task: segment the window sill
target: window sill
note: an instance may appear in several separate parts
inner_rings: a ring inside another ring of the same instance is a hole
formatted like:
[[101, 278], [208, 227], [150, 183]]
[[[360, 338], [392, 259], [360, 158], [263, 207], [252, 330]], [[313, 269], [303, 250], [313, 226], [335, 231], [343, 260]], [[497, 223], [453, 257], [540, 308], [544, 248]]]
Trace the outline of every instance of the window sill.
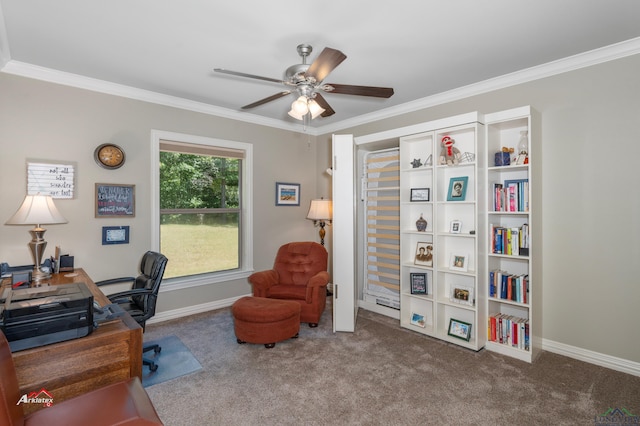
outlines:
[[234, 271], [196, 275], [187, 277], [172, 278], [164, 280], [159, 293], [189, 288], [232, 281], [234, 280], [245, 279], [253, 273], [253, 270], [237, 270], [239, 271]]

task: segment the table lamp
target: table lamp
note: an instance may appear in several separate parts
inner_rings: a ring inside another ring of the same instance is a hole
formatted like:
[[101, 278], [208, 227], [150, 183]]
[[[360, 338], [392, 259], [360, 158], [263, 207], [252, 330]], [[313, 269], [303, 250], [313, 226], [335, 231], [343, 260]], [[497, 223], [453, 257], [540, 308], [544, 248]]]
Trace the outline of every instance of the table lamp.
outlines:
[[51, 196], [38, 194], [36, 195], [26, 195], [22, 204], [16, 212], [6, 223], [8, 225], [34, 225], [34, 228], [29, 231], [32, 237], [28, 245], [31, 251], [32, 258], [34, 262], [34, 272], [32, 276], [33, 282], [37, 283], [49, 277], [49, 274], [42, 272], [40, 268], [43, 256], [47, 243], [43, 238], [46, 231], [41, 225], [48, 224], [58, 224], [67, 223], [67, 221], [60, 213], [57, 209]]
[[321, 241], [321, 245], [324, 245], [325, 229], [325, 225], [327, 220], [331, 225], [332, 215], [332, 204], [331, 200], [326, 200], [322, 199], [318, 199], [312, 200], [310, 206], [307, 218], [314, 221], [314, 226], [320, 226], [319, 234]]

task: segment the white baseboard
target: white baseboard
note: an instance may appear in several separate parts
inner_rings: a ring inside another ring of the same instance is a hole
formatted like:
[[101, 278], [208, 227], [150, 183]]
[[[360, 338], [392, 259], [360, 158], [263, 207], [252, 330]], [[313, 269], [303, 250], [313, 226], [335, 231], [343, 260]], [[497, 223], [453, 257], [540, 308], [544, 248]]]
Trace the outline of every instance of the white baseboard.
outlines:
[[156, 313], [154, 317], [147, 321], [147, 324], [152, 324], [185, 317], [191, 315], [206, 312], [231, 306], [237, 300], [245, 296], [251, 296], [248, 294], [232, 298], [215, 301], [193, 306]]
[[[547, 351], [614, 370], [640, 377], [640, 363], [612, 356], [557, 342], [546, 339], [542, 339], [542, 350]], [[158, 313], [146, 323], [151, 324], [176, 319], [195, 314], [206, 312], [231, 306], [235, 301], [244, 296], [236, 297]], [[394, 318], [399, 319], [399, 311], [371, 303], [360, 300], [358, 302], [359, 306], [370, 311]]]
[[608, 368], [618, 371], [636, 376], [640, 376], [640, 363], [612, 356], [587, 350], [582, 348], [572, 346], [542, 338], [542, 349], [551, 352], [571, 358]]

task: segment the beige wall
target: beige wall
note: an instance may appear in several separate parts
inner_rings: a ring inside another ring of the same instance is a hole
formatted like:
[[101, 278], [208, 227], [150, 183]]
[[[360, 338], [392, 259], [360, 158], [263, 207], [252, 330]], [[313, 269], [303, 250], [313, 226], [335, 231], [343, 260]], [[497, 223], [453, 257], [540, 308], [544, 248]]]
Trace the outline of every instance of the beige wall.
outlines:
[[[15, 265], [32, 263], [27, 244], [29, 226], [8, 226], [4, 224], [19, 206], [26, 192], [26, 158], [77, 162], [77, 197], [72, 200], [57, 200], [56, 204], [69, 223], [46, 226], [47, 256], [52, 255], [55, 244], [74, 255], [76, 265], [85, 269], [94, 280], [135, 274], [141, 254], [150, 248], [150, 134], [153, 129], [252, 143], [254, 148], [254, 265], [257, 271], [271, 267], [277, 247], [290, 240], [314, 240], [319, 237], [311, 222], [305, 219], [310, 200], [315, 197], [317, 174], [312, 172], [316, 166], [315, 137], [220, 118], [0, 73], [0, 191], [3, 195], [0, 205], [0, 260]], [[94, 218], [94, 186], [95, 182], [136, 184], [136, 217], [128, 219]], [[159, 312], [233, 297], [251, 292], [246, 279], [163, 294], [159, 304]], [[126, 164], [118, 170], [103, 170], [92, 160], [95, 146], [108, 141], [123, 146], [127, 156]], [[301, 183], [301, 206], [275, 207], [275, 185], [276, 181]], [[125, 224], [131, 226], [130, 245], [105, 246], [101, 245], [101, 227]]]
[[[631, 57], [555, 76], [362, 126], [341, 131], [359, 136], [472, 111], [488, 113], [529, 104], [541, 114], [543, 165], [542, 189], [543, 193], [542, 219], [543, 263], [543, 337], [548, 344], [560, 344], [634, 361], [640, 363], [640, 351], [637, 312], [640, 301], [640, 281], [638, 277], [640, 253], [640, 175], [638, 171], [640, 156], [640, 80], [637, 76], [640, 71], [640, 55]], [[330, 145], [330, 135], [319, 136], [318, 153], [326, 153], [321, 145]]]
[[[12, 76], [0, 74], [0, 189], [4, 195], [0, 207], [0, 224], [6, 221], [19, 205], [25, 192], [25, 158], [77, 161], [78, 165], [78, 198], [57, 203], [70, 224], [49, 226], [47, 240], [68, 249], [96, 280], [133, 271], [141, 253], [149, 247], [149, 133], [151, 128], [254, 143], [254, 253], [256, 269], [269, 268], [278, 245], [293, 239], [317, 239], [317, 230], [304, 219], [310, 198], [331, 194], [331, 181], [323, 173], [331, 161], [330, 135], [320, 136], [308, 146], [307, 136]], [[543, 180], [543, 338], [550, 342], [640, 362], [636, 313], [640, 296], [637, 270], [640, 206], [638, 164], [640, 149], [638, 126], [640, 119], [640, 55], [638, 55], [357, 127], [336, 132], [359, 136], [476, 110], [487, 113], [529, 104], [541, 113], [544, 172]], [[136, 183], [137, 218], [124, 221], [93, 218], [93, 186], [95, 182]], [[164, 294], [160, 309], [167, 310], [232, 297], [250, 291], [245, 282], [237, 281]], [[0, 226], [0, 259], [15, 264], [31, 262], [26, 245], [29, 238], [26, 227]], [[108, 141], [116, 142], [127, 150], [128, 164], [118, 171], [102, 171], [91, 158], [96, 145]], [[274, 207], [274, 181], [301, 182], [302, 207]], [[122, 223], [132, 225], [131, 242], [128, 246], [101, 246], [100, 226]]]

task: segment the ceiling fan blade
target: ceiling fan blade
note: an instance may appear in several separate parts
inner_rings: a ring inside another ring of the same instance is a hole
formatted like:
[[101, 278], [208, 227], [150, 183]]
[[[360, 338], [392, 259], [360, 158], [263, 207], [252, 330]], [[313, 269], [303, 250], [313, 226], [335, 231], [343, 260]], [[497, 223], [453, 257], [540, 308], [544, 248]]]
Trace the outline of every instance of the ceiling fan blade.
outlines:
[[219, 68], [215, 68], [214, 71], [217, 72], [231, 75], [249, 78], [257, 79], [272, 82], [285, 84], [283, 80], [276, 79], [245, 73]]
[[292, 92], [288, 91], [283, 91], [268, 97], [247, 105], [241, 107], [241, 109], [248, 109], [256, 107], [288, 95]]
[[315, 78], [316, 82], [320, 82], [324, 80], [328, 74], [347, 58], [341, 51], [326, 47], [313, 62], [305, 73], [305, 77], [311, 77]]
[[321, 87], [323, 91], [330, 93], [364, 96], [387, 98], [391, 97], [394, 93], [393, 88], [378, 87], [370, 86], [347, 85], [339, 84], [326, 84]]
[[332, 108], [322, 96], [318, 93], [316, 93], [314, 98], [320, 107], [322, 107], [325, 111], [319, 116], [323, 117], [327, 117], [332, 115], [336, 113], [335, 112]]

